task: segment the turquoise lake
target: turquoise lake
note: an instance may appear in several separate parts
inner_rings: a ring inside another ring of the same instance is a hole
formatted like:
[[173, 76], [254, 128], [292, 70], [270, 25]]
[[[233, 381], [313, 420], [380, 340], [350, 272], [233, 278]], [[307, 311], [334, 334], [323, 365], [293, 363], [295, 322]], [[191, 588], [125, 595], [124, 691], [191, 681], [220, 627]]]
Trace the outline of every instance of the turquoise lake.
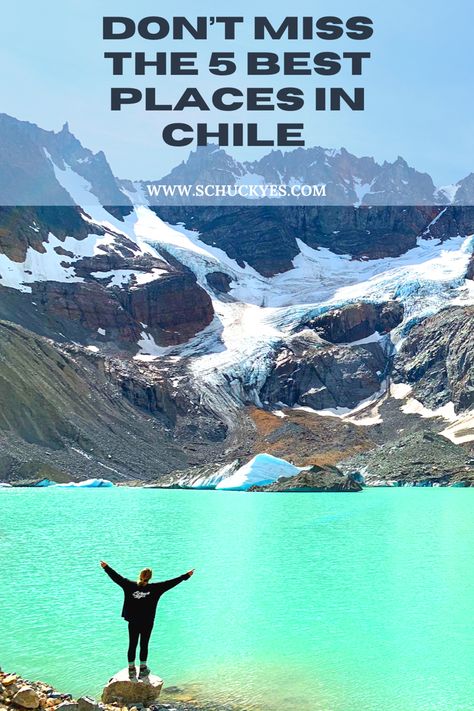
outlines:
[[191, 689], [196, 698], [241, 703], [246, 710], [287, 711], [474, 711], [474, 489], [371, 489], [358, 494], [254, 494], [231, 492], [156, 490], [115, 488], [90, 490], [0, 489], [0, 663], [2, 668], [46, 681], [66, 692], [97, 695], [108, 678], [126, 664], [127, 624], [120, 617], [122, 594], [98, 566], [102, 558], [126, 577], [135, 577], [140, 567], [152, 566], [155, 580], [174, 577], [195, 566], [195, 576], [162, 596], [151, 644], [150, 667], [170, 684]]

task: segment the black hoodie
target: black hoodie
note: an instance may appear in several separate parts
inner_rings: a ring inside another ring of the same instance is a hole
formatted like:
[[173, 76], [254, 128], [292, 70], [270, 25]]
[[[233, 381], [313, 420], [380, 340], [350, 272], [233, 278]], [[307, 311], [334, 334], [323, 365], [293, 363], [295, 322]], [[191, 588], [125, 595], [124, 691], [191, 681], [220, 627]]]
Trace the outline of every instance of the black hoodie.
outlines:
[[122, 612], [122, 617], [129, 622], [134, 622], [153, 623], [158, 602], [162, 594], [190, 577], [189, 573], [180, 576], [169, 580], [141, 585], [131, 580], [124, 578], [108, 565], [104, 569], [111, 579], [123, 589], [124, 593], [124, 602]]

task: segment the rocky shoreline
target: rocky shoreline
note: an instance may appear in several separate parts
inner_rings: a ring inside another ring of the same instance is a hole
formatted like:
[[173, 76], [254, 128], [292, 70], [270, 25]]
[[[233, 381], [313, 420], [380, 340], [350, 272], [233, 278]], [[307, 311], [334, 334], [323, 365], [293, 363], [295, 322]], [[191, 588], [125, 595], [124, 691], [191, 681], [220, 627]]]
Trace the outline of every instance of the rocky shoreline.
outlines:
[[118, 703], [103, 703], [91, 697], [83, 696], [76, 700], [71, 694], [59, 692], [50, 685], [40, 681], [30, 681], [17, 674], [0, 671], [0, 711], [144, 711], [148, 709], [152, 711], [244, 711], [243, 707], [232, 704], [221, 704], [209, 702], [203, 703], [192, 698], [192, 694], [183, 689], [176, 687], [165, 688], [162, 693], [163, 698], [148, 704], [134, 704], [122, 705]]

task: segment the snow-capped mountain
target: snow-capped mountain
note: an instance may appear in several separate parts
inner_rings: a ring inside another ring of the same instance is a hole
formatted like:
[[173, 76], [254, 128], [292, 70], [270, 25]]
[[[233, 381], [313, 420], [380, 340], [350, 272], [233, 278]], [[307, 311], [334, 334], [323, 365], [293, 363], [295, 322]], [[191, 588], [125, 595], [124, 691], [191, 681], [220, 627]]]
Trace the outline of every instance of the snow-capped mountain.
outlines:
[[[474, 311], [473, 268], [474, 209], [461, 205], [436, 205], [433, 183], [401, 160], [378, 167], [372, 159], [356, 159], [345, 151], [275, 152], [253, 165], [238, 165], [223, 151], [211, 149], [195, 154], [173, 174], [172, 181], [215, 180], [218, 170], [224, 182], [254, 174], [266, 180], [317, 180], [325, 160], [344, 180], [352, 206], [179, 206], [157, 207], [148, 200], [142, 186], [116, 180], [103, 155], [89, 152], [66, 129], [55, 135], [4, 117], [0, 122], [0, 153], [13, 172], [23, 171], [39, 197], [47, 187], [60, 196], [60, 206], [0, 208], [0, 317], [16, 326], [0, 323], [0, 342], [21, 344], [22, 352], [34, 352], [36, 358], [9, 366], [16, 348], [4, 346], [9, 358], [0, 366], [11, 385], [0, 391], [0, 406], [19, 400], [20, 412], [8, 419], [0, 437], [15, 463], [4, 465], [18, 478], [27, 460], [43, 461], [42, 446], [55, 469], [75, 478], [70, 463], [83, 475], [93, 476], [98, 459], [123, 478], [131, 471], [129, 457], [109, 439], [107, 454], [99, 445], [108, 426], [133, 447], [141, 446], [153, 429], [168, 454], [140, 458], [143, 478], [157, 477], [178, 468], [223, 466], [262, 452], [292, 460], [297, 467], [313, 464], [332, 465], [424, 427], [442, 433], [458, 446], [469, 446], [474, 387], [469, 323]], [[402, 190], [406, 180], [417, 191], [421, 205], [411, 207], [378, 205], [374, 196]], [[37, 382], [42, 397], [19, 398], [34, 362], [41, 362], [42, 383], [52, 371], [58, 387], [53, 391]], [[72, 424], [69, 391], [97, 404], [98, 425], [83, 407], [80, 428]], [[51, 425], [41, 429], [40, 443], [27, 435], [47, 412]], [[124, 413], [133, 413], [134, 427], [126, 433]], [[23, 408], [29, 410], [30, 429], [20, 425]], [[200, 469], [192, 477], [199, 482], [214, 474]], [[370, 187], [362, 198], [356, 182]], [[172, 437], [179, 442], [179, 451], [169, 447]], [[122, 414], [113, 421], [114, 401]], [[361, 204], [370, 193], [375, 203]]]
[[[454, 186], [436, 188], [431, 177], [413, 168], [400, 156], [392, 163], [386, 161], [380, 164], [370, 157], [357, 157], [345, 149], [301, 148], [286, 152], [274, 150], [259, 160], [252, 162], [239, 162], [214, 144], [191, 152], [189, 158], [160, 179], [141, 183], [140, 187], [146, 192], [148, 186], [157, 184], [178, 185], [210, 184], [215, 185], [270, 184], [281, 185], [326, 185], [325, 197], [312, 196], [305, 204], [329, 206], [424, 206], [456, 204], [473, 205], [474, 189], [469, 177]], [[295, 197], [285, 200], [278, 196], [279, 204], [295, 204]], [[151, 204], [160, 204], [160, 198], [150, 197]], [[213, 205], [218, 202], [214, 196], [207, 204]], [[182, 199], [183, 203], [194, 204], [191, 199]]]
[[[274, 150], [257, 161], [241, 163], [218, 146], [210, 145], [190, 152], [189, 157], [165, 176], [149, 176], [149, 180], [135, 181], [115, 177], [103, 152], [94, 153], [82, 145], [65, 124], [60, 132], [46, 131], [31, 123], [20, 121], [5, 114], [0, 114], [0, 205], [57, 206], [74, 204], [73, 193], [79, 176], [87, 187], [83, 198], [92, 193], [103, 206], [113, 208], [115, 214], [128, 214], [134, 203], [145, 195], [148, 203], [154, 205], [198, 204], [195, 197], [166, 199], [163, 193], [157, 198], [147, 188], [156, 184], [171, 185], [238, 185], [245, 184], [326, 185], [324, 197], [313, 196], [303, 204], [329, 206], [395, 206], [474, 205], [474, 179], [472, 174], [453, 185], [436, 187], [429, 175], [413, 168], [400, 156], [393, 162], [377, 163], [372, 157], [357, 157], [345, 149], [301, 148], [286, 152]], [[237, 200], [228, 200], [227, 204], [245, 204], [246, 199], [241, 197]], [[219, 204], [213, 195], [207, 205]], [[294, 204], [296, 197], [292, 195], [285, 204]], [[270, 205], [278, 198], [267, 200]], [[279, 205], [285, 203], [279, 195]]]

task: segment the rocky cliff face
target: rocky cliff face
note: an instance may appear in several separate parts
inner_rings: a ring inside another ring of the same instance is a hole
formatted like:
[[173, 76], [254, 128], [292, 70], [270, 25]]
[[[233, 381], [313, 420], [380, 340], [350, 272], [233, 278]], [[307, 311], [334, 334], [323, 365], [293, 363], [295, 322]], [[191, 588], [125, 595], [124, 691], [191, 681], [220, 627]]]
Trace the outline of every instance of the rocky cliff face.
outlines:
[[309, 407], [315, 410], [323, 410], [329, 408], [352, 408], [378, 391], [384, 376], [387, 360], [382, 349], [377, 343], [348, 347], [330, 345], [320, 341], [314, 335], [304, 332], [290, 341], [277, 355], [274, 365], [261, 392], [261, 399], [267, 405], [275, 405], [280, 402], [290, 407], [297, 405]]
[[162, 278], [143, 285], [142, 287], [129, 289], [121, 298], [126, 312], [130, 314], [136, 322], [146, 324], [153, 335], [155, 342], [160, 345], [172, 345], [184, 342], [211, 323], [214, 313], [211, 300], [208, 294], [196, 284], [196, 280], [191, 271], [176, 271], [166, 275]]
[[[76, 207], [57, 207], [53, 208], [0, 208], [0, 254], [4, 255], [0, 267], [0, 289], [4, 294], [3, 316], [35, 330], [35, 315], [40, 312], [46, 333], [84, 343], [109, 342], [128, 348], [136, 347], [144, 330], [159, 345], [177, 344], [187, 340], [210, 323], [214, 315], [210, 297], [197, 283], [194, 274], [175, 261], [171, 264], [124, 234], [90, 220]], [[26, 313], [25, 304], [29, 300], [31, 316]]]
[[69, 207], [0, 207], [0, 253], [6, 256], [10, 260], [19, 264], [24, 263], [29, 248], [41, 254], [46, 252], [45, 246], [50, 231], [57, 236], [59, 240], [64, 240], [67, 236], [71, 236], [78, 240], [85, 240], [90, 233], [103, 234], [103, 230], [99, 226], [88, 223], [83, 218], [80, 208], [73, 206]]
[[319, 410], [330, 408], [353, 408], [379, 391], [388, 373], [391, 353], [379, 336], [390, 331], [402, 322], [403, 308], [399, 302], [388, 302], [384, 304], [355, 303], [341, 309], [332, 310], [301, 325], [301, 331], [293, 336], [277, 353], [272, 368], [260, 393], [262, 401], [267, 405], [282, 403], [290, 407], [297, 405]]
[[131, 344], [138, 342], [142, 330], [138, 322], [122, 306], [115, 295], [97, 283], [66, 284], [59, 282], [39, 282], [32, 287], [32, 296], [36, 304], [47, 317], [52, 317], [67, 324], [76, 324], [86, 332], [96, 334], [100, 328], [110, 339]]
[[[33, 477], [38, 474], [61, 480], [95, 477], [100, 472], [101, 476], [116, 480], [133, 476], [143, 478], [163, 467], [170, 469], [187, 461], [184, 451], [174, 444], [163, 423], [157, 417], [153, 423], [130, 406], [125, 398], [121, 397], [119, 388], [106, 378], [92, 355], [74, 358], [60, 351], [45, 339], [34, 335], [17, 326], [0, 322], [1, 369], [0, 374], [0, 437], [2, 452], [0, 478], [4, 481]], [[123, 440], [126, 431], [128, 441]]]
[[217, 456], [223, 445], [231, 451], [235, 446], [222, 420], [199, 409], [199, 395], [190, 383], [178, 382], [169, 375], [172, 362], [150, 371], [145, 363], [104, 358], [75, 345], [60, 349], [51, 342], [10, 323], [0, 322], [0, 481], [11, 481], [46, 477], [58, 481], [78, 480], [100, 476], [115, 481], [136, 479], [142, 481], [207, 460], [209, 456]]
[[473, 408], [474, 402], [474, 337], [472, 326], [474, 315], [474, 306], [464, 307], [459, 306], [445, 309], [434, 316], [426, 319], [411, 330], [403, 344], [396, 362], [394, 379], [411, 385], [415, 397], [428, 407], [435, 410], [452, 402], [457, 413]]

